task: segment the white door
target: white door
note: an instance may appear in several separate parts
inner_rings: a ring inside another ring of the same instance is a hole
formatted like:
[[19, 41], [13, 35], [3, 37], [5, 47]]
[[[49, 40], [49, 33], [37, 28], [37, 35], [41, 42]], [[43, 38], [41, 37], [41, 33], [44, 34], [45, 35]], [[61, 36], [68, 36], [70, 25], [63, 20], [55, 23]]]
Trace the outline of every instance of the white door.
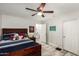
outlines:
[[63, 28], [64, 30], [64, 37], [63, 42], [64, 46], [63, 44], [64, 49], [79, 55], [79, 20], [74, 20], [70, 21], [64, 22], [63, 26], [64, 24]]
[[36, 31], [38, 38], [36, 41], [38, 41], [46, 43], [46, 24], [36, 24]]

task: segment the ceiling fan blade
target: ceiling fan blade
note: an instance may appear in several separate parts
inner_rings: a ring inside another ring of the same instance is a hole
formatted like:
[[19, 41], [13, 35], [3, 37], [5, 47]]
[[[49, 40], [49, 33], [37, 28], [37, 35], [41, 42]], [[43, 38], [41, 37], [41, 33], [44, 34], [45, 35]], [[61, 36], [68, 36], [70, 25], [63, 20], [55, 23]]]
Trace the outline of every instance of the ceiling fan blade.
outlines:
[[31, 16], [34, 16], [38, 13], [36, 13]]
[[54, 13], [54, 11], [43, 11], [43, 13]]
[[37, 9], [38, 11], [42, 11], [44, 8], [46, 4], [47, 3], [41, 3], [41, 4]]
[[24, 8], [28, 10], [37, 12], [38, 11], [30, 8]]
[[41, 16], [44, 17], [45, 17], [43, 13]]

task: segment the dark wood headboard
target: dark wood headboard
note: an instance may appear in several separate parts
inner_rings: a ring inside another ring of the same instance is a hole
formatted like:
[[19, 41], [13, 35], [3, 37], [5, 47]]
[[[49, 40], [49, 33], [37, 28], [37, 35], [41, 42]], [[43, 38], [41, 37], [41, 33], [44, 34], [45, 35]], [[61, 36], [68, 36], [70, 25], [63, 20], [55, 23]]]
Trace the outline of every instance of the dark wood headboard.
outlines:
[[7, 33], [20, 33], [21, 32], [29, 34], [28, 33], [28, 29], [26, 28], [3, 28], [2, 30], [2, 34]]

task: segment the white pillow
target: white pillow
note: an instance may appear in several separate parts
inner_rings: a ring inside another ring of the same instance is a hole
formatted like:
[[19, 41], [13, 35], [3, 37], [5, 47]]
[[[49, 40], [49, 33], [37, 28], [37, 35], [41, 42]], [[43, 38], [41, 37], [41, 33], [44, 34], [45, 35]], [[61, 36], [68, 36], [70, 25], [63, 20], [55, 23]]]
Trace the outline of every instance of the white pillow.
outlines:
[[14, 36], [13, 40], [19, 39], [19, 34], [15, 33], [17, 34], [14, 34]]

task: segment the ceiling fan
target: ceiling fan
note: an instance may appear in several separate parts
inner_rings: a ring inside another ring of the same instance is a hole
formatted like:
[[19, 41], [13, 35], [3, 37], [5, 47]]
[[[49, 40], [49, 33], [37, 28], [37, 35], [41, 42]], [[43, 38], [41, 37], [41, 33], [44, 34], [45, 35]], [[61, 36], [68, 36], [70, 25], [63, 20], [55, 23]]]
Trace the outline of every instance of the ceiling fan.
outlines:
[[41, 3], [39, 7], [36, 9], [38, 10], [36, 10], [29, 8], [24, 8], [31, 11], [35, 11], [37, 13], [32, 14], [32, 16], [38, 15], [42, 15], [40, 16], [45, 17], [44, 14], [45, 13], [53, 13], [55, 11], [44, 11], [44, 6], [45, 8], [46, 3]]

